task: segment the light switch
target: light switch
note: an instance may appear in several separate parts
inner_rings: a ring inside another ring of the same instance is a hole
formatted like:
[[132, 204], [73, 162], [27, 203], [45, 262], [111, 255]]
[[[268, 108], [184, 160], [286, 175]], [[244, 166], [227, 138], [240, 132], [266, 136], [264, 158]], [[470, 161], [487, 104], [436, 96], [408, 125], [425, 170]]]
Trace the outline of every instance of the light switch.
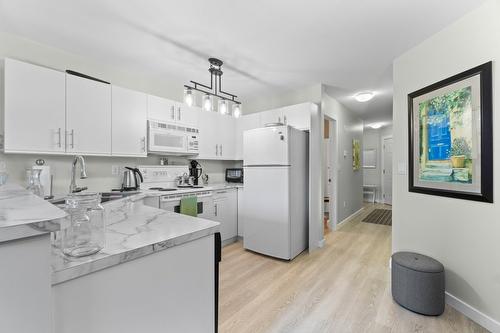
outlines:
[[401, 175], [406, 175], [407, 173], [407, 163], [405, 162], [398, 162], [398, 174]]

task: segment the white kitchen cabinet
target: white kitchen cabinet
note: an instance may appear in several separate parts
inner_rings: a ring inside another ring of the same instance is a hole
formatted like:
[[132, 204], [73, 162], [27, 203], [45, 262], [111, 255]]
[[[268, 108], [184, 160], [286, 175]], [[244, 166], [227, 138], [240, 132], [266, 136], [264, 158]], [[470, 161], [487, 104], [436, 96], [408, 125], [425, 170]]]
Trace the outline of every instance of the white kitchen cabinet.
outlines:
[[160, 97], [151, 95], [148, 95], [148, 106], [147, 117], [151, 119], [159, 120], [160, 121], [175, 122], [177, 118], [176, 106], [177, 102]]
[[68, 153], [94, 155], [111, 155], [111, 85], [93, 80], [69, 74], [66, 74], [66, 144]]
[[235, 126], [235, 118], [225, 115], [218, 115], [217, 123], [218, 127], [218, 131], [217, 132], [218, 136], [219, 148], [219, 158], [225, 160], [231, 160], [235, 159], [236, 154], [236, 150], [235, 133], [236, 135]]
[[146, 142], [147, 130], [147, 95], [140, 92], [115, 86], [112, 86], [112, 155], [117, 156], [132, 156], [143, 157], [147, 156]]
[[237, 192], [235, 188], [215, 191], [213, 196], [214, 202], [214, 211], [215, 215], [214, 220], [220, 222], [221, 241], [230, 241], [238, 236], [238, 203]]
[[218, 142], [217, 138], [218, 134], [217, 132], [218, 128], [217, 123], [218, 118], [216, 113], [212, 112], [202, 111], [199, 117], [199, 159], [218, 159]]
[[238, 202], [237, 203], [238, 211], [237, 230], [237, 234], [239, 237], [243, 237], [244, 225], [244, 211], [242, 207], [243, 207], [244, 197], [244, 187], [239, 187], [237, 190], [237, 198]]
[[235, 120], [232, 116], [223, 115], [213, 112], [201, 111], [199, 115], [200, 146], [199, 159], [207, 159], [230, 160], [235, 159], [236, 150], [235, 135]]
[[23, 153], [38, 153], [63, 154], [65, 150], [65, 73], [7, 58], [4, 63], [4, 143], [4, 149], [6, 153], [12, 152]]
[[201, 112], [201, 108], [197, 107], [191, 107], [183, 103], [176, 103], [176, 122], [185, 125], [189, 127], [193, 127], [197, 128], [199, 124], [199, 116]]
[[243, 135], [244, 131], [252, 129], [259, 128], [260, 126], [260, 113], [252, 113], [254, 114], [245, 115], [241, 117], [236, 120], [237, 125], [236, 126], [235, 143], [236, 147], [236, 151], [235, 160], [243, 160]]
[[302, 130], [310, 130], [310, 125], [311, 111], [315, 104], [309, 103], [302, 103], [282, 108], [283, 119], [285, 124], [296, 128]]
[[264, 127], [268, 124], [275, 123], [283, 123], [284, 121], [283, 116], [283, 112], [282, 108], [277, 108], [279, 109], [275, 109], [261, 112], [260, 115], [260, 127]]

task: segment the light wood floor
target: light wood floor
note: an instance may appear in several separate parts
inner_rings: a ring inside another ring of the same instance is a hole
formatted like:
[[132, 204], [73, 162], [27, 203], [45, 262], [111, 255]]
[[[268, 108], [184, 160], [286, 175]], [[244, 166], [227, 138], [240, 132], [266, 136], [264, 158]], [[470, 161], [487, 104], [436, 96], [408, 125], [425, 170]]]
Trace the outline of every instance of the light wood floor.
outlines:
[[339, 231], [327, 234], [325, 247], [311, 254], [303, 253], [290, 263], [260, 255], [244, 250], [240, 241], [223, 249], [220, 271], [220, 293], [219, 324], [220, 332], [242, 333], [247, 332], [406, 332], [487, 332], [449, 306], [441, 317], [428, 317], [415, 314], [400, 307], [392, 299], [390, 288], [390, 272], [388, 267], [391, 250], [391, 227], [360, 222], [370, 211], [378, 206], [369, 205], [357, 218], [341, 227]]

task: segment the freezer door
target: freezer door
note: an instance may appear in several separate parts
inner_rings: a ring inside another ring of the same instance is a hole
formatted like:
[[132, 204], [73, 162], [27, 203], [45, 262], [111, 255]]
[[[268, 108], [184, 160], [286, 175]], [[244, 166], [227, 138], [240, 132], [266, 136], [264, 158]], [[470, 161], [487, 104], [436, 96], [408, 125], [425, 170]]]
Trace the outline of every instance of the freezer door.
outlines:
[[268, 165], [273, 165], [284, 166], [289, 165], [288, 138], [289, 140], [288, 129], [286, 126], [280, 126], [276, 127], [271, 127], [254, 129], [245, 131], [243, 140], [244, 144], [244, 166], [254, 166], [259, 165], [263, 166]]
[[245, 224], [243, 236], [244, 248], [260, 253], [283, 259], [291, 259], [290, 241], [289, 190], [289, 167], [248, 167], [244, 169], [245, 175], [245, 194], [242, 205]]

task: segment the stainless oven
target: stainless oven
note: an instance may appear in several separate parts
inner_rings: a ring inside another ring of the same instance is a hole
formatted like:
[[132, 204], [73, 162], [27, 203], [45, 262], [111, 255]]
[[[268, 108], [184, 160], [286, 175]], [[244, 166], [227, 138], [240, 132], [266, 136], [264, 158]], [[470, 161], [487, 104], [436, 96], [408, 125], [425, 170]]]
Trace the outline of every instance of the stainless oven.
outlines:
[[183, 197], [187, 197], [196, 196], [198, 203], [197, 202], [198, 207], [197, 212], [200, 218], [212, 219], [215, 217], [213, 197], [212, 196], [212, 191], [200, 191], [202, 192], [184, 193], [164, 195], [160, 197], [160, 209], [162, 209], [173, 212], [180, 213], [180, 202]]

